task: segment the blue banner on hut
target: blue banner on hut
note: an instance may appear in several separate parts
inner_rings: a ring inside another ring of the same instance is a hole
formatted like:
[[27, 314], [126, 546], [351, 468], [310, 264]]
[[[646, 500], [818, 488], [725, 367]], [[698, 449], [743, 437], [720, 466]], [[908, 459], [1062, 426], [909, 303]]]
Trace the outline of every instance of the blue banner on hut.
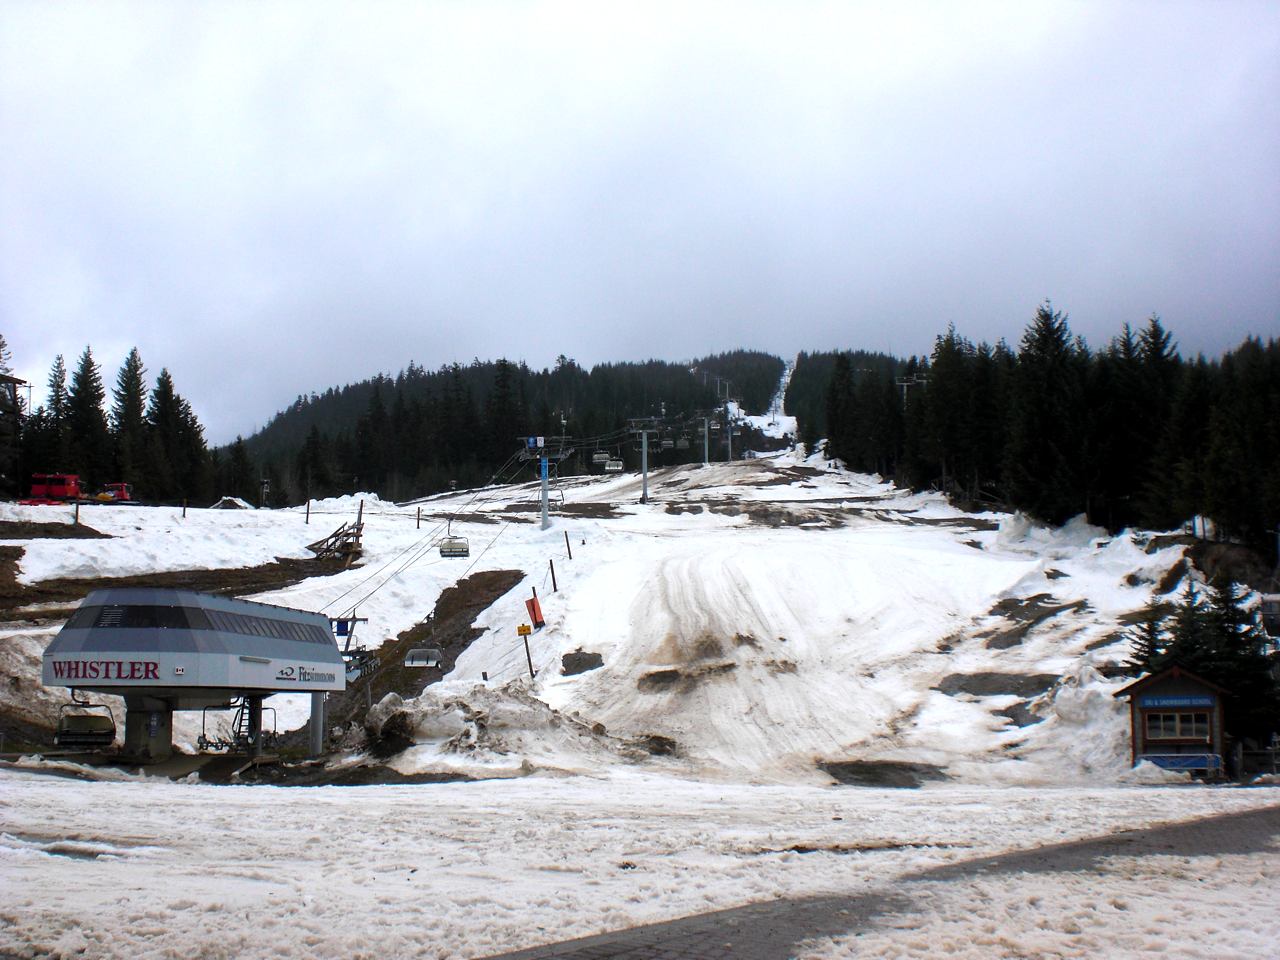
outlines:
[[1178, 666], [1174, 666], [1131, 683], [1115, 693], [1115, 697], [1128, 697], [1130, 705], [1132, 760], [1134, 766], [1145, 759], [1169, 770], [1189, 771], [1207, 776], [1221, 776], [1223, 771], [1224, 739], [1224, 689]]

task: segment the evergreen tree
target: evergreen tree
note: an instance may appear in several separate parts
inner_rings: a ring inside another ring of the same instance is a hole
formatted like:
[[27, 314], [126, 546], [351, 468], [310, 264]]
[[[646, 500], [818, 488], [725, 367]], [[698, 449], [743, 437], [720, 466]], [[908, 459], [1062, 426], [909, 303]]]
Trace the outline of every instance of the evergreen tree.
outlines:
[[48, 380], [48, 399], [47, 410], [49, 434], [52, 441], [49, 449], [53, 462], [44, 465], [43, 472], [55, 472], [69, 469], [71, 465], [70, 432], [68, 420], [67, 374], [63, 356], [59, 353], [54, 360]]
[[[18, 472], [22, 448], [21, 431], [23, 407], [17, 384], [6, 383], [0, 386], [0, 496], [11, 496], [19, 492], [23, 479]], [[4, 337], [0, 333], [0, 374], [11, 376], [11, 354]]]
[[81, 356], [66, 395], [67, 421], [73, 467], [92, 487], [107, 482], [106, 476], [110, 468], [110, 435], [103, 407], [105, 391], [100, 371], [88, 345]]
[[855, 462], [856, 448], [856, 432], [854, 382], [850, 361], [846, 354], [841, 353], [836, 356], [825, 396], [825, 414], [828, 427], [827, 446], [826, 450], [829, 457], [840, 459], [851, 465]]
[[230, 449], [225, 466], [225, 474], [221, 488], [229, 495], [237, 497], [251, 504], [258, 505], [259, 489], [257, 472], [246, 451], [242, 436], [237, 436]]
[[119, 371], [112, 392], [113, 400], [111, 419], [115, 451], [115, 475], [118, 480], [134, 484], [139, 495], [145, 495], [147, 485], [145, 480], [147, 387], [145, 379], [146, 371], [136, 347], [131, 350]]
[[149, 481], [155, 484], [156, 496], [164, 500], [203, 499], [210, 498], [214, 479], [202, 428], [188, 402], [177, 393], [168, 370], [162, 369], [153, 388], [147, 410], [147, 457]]
[[1084, 419], [1084, 374], [1087, 358], [1082, 346], [1071, 336], [1066, 317], [1045, 301], [1022, 337], [1011, 399], [1009, 444], [1006, 450], [1004, 470], [1007, 493], [1014, 506], [1050, 523], [1062, 523], [1073, 515], [1088, 510], [1087, 494], [1080, 469], [1083, 440], [1081, 424]]
[[1168, 615], [1166, 605], [1154, 599], [1143, 609], [1137, 622], [1125, 635], [1131, 646], [1131, 655], [1125, 666], [1135, 673], [1155, 673], [1165, 668], [1169, 636], [1166, 626]]

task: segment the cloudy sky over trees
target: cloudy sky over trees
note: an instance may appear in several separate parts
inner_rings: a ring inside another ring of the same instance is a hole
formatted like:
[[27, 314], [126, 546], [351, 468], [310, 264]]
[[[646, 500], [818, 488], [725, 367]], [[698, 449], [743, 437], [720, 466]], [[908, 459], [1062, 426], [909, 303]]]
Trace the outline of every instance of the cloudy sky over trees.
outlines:
[[19, 374], [42, 388], [55, 354], [78, 357], [87, 343], [109, 372], [137, 345], [153, 376], [167, 366], [217, 442], [252, 430], [299, 393], [405, 366], [508, 355], [542, 366], [563, 352], [584, 363], [655, 356], [674, 359], [745, 346], [782, 353], [837, 347], [925, 354], [948, 321], [973, 340], [1016, 339], [1045, 297], [1094, 345], [1158, 312], [1186, 353], [1221, 353], [1248, 335], [1280, 333], [1280, 7], [1272, 3], [772, 3], [54, 4], [12, 1], [0, 6], [0, 322]]

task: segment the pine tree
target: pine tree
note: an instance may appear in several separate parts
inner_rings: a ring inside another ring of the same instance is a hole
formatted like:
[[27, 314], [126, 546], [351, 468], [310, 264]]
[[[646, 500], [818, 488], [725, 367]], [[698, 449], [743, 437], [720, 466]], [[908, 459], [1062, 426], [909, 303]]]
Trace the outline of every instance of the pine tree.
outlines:
[[248, 455], [243, 438], [238, 435], [231, 446], [225, 467], [225, 472], [221, 489], [225, 490], [227, 495], [237, 497], [256, 506], [259, 492], [257, 472]]
[[[1172, 616], [1170, 627], [1171, 636], [1166, 651], [1164, 666], [1177, 665], [1199, 675], [1212, 671], [1212, 663], [1218, 643], [1218, 638], [1214, 621], [1204, 600], [1202, 593], [1194, 584], [1189, 582]], [[1213, 677], [1205, 676], [1209, 680], [1216, 682]]]
[[1136, 673], [1155, 673], [1165, 668], [1167, 656], [1166, 652], [1170, 635], [1166, 628], [1167, 610], [1165, 604], [1153, 599], [1143, 610], [1138, 621], [1125, 635], [1131, 646], [1131, 656], [1124, 666]]
[[111, 419], [115, 451], [115, 476], [121, 481], [134, 484], [140, 495], [145, 495], [147, 486], [145, 479], [144, 465], [146, 453], [146, 405], [147, 401], [146, 370], [136, 347], [131, 350], [117, 375], [116, 384], [112, 392], [113, 400]]
[[1088, 357], [1081, 343], [1071, 336], [1066, 317], [1044, 302], [1021, 340], [1011, 400], [1009, 441], [1004, 463], [1007, 493], [1014, 506], [1050, 523], [1060, 523], [1088, 508], [1088, 493], [1080, 468], [1084, 442], [1081, 426], [1086, 414], [1083, 398]]
[[48, 380], [48, 396], [47, 411], [49, 431], [52, 442], [48, 448], [54, 462], [43, 465], [43, 471], [48, 472], [67, 470], [71, 465], [70, 432], [68, 422], [67, 376], [63, 355], [59, 354], [55, 356]]
[[214, 480], [202, 427], [188, 402], [177, 393], [168, 370], [162, 369], [153, 388], [147, 410], [147, 457], [149, 481], [155, 483], [158, 497], [169, 500], [210, 498]]
[[824, 405], [827, 428], [827, 456], [843, 460], [851, 466], [855, 462], [856, 448], [856, 404], [854, 398], [854, 381], [849, 357], [843, 352], [836, 356], [826, 392]]
[[73, 467], [91, 485], [99, 485], [106, 482], [106, 475], [110, 468], [110, 435], [103, 407], [105, 392], [100, 370], [91, 353], [91, 348], [87, 346], [81, 356], [67, 392], [67, 424], [69, 432]]

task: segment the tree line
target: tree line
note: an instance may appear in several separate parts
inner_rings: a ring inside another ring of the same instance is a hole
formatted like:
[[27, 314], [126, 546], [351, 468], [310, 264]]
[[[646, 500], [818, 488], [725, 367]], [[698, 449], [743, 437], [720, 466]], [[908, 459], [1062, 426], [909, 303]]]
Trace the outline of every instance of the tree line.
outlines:
[[203, 428], [189, 403], [179, 394], [169, 371], [164, 368], [149, 386], [147, 371], [137, 348], [131, 349], [118, 372], [107, 404], [107, 388], [91, 347], [87, 345], [74, 368], [69, 373], [63, 355], [56, 356], [47, 380], [48, 401], [29, 413], [21, 424], [15, 470], [7, 477], [10, 494], [24, 494], [33, 473], [74, 472], [93, 490], [113, 481], [131, 483], [137, 495], [158, 501], [203, 500], [211, 496], [217, 485], [222, 463], [207, 449]]
[[[1070, 330], [1067, 316], [1046, 302], [1039, 307], [1014, 350], [1004, 342], [975, 344], [950, 327], [936, 338], [932, 355], [901, 360], [861, 352], [803, 356], [792, 379], [787, 408], [799, 414], [802, 437], [827, 439], [827, 452], [854, 470], [879, 473], [912, 488], [938, 488], [966, 501], [1020, 510], [1054, 524], [1083, 513], [1091, 522], [1115, 531], [1127, 526], [1169, 530], [1196, 516], [1211, 517], [1220, 536], [1245, 543], [1275, 560], [1275, 539], [1280, 519], [1280, 343], [1250, 338], [1218, 360], [1181, 358], [1171, 334], [1154, 315], [1136, 330], [1127, 325], [1106, 347], [1094, 350]], [[817, 382], [823, 383], [821, 404], [816, 403]]]

